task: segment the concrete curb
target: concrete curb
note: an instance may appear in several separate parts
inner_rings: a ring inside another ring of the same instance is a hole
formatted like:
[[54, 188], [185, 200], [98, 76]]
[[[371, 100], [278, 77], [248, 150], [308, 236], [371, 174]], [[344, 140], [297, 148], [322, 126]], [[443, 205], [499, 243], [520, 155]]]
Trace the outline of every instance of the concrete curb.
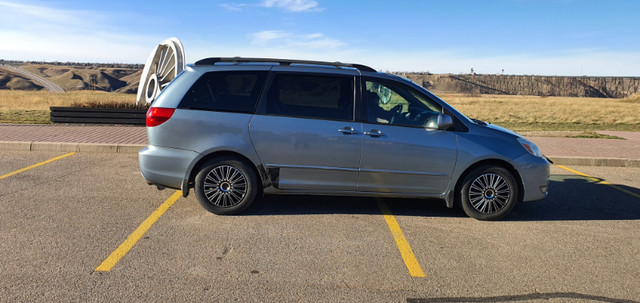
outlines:
[[69, 152], [105, 153], [136, 153], [148, 145], [126, 144], [106, 144], [84, 143], [47, 142], [28, 142], [6, 141], [0, 141], [0, 150], [5, 151], [46, 151]]
[[549, 156], [548, 158], [555, 164], [560, 165], [583, 166], [596, 166], [619, 167], [627, 167], [640, 168], [640, 159], [613, 158], [605, 158], [583, 157], [559, 157]]

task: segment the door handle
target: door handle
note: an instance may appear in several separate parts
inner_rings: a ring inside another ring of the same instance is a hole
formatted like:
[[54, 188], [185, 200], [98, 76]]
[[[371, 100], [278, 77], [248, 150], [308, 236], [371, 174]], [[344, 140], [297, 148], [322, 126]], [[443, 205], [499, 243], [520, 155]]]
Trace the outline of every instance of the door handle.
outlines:
[[385, 136], [380, 130], [376, 129], [372, 129], [372, 130], [368, 132], [364, 132], [364, 134], [375, 138]]
[[358, 134], [360, 133], [352, 127], [349, 127], [347, 126], [341, 129], [338, 129], [338, 132], [340, 132], [345, 135], [349, 135]]

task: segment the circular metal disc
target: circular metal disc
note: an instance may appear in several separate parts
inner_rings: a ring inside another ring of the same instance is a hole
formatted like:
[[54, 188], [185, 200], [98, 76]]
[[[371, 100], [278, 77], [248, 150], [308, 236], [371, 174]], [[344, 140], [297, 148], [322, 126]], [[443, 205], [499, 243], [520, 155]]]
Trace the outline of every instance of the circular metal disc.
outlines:
[[173, 37], [163, 41], [154, 48], [147, 60], [143, 70], [138, 88], [136, 104], [143, 102], [147, 104], [151, 104], [164, 88], [184, 70], [185, 66], [185, 62], [184, 49], [182, 43], [177, 38]]

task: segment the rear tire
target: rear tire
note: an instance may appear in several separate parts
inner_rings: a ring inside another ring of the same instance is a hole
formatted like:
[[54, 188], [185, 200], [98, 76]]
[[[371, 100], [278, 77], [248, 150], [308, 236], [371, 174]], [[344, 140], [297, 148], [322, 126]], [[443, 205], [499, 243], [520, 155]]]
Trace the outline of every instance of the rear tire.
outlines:
[[518, 186], [515, 178], [507, 169], [497, 166], [480, 166], [469, 173], [464, 179], [459, 195], [459, 200], [465, 213], [471, 217], [480, 220], [498, 220], [508, 215], [518, 202]]
[[256, 174], [253, 169], [243, 162], [233, 158], [226, 157], [216, 159], [208, 162], [203, 166], [196, 176], [194, 190], [199, 203], [208, 211], [220, 215], [233, 215], [238, 214], [247, 209], [253, 202], [257, 195], [259, 182]]

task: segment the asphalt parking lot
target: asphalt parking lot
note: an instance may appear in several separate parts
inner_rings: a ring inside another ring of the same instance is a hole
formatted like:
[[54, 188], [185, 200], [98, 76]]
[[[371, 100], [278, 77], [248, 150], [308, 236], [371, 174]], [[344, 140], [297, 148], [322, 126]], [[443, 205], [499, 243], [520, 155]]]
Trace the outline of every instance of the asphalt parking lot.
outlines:
[[[145, 184], [138, 171], [137, 154], [119, 154], [1, 151], [0, 161], [0, 301], [155, 301], [390, 302], [640, 302], [640, 168], [584, 167], [553, 168], [549, 197], [544, 201], [519, 205], [509, 217], [500, 222], [482, 222], [466, 217], [460, 210], [448, 209], [440, 201], [296, 196], [273, 196], [264, 198], [242, 216], [216, 216], [201, 209], [193, 194], [187, 198], [171, 199], [175, 190], [159, 191]], [[118, 250], [137, 230], [139, 239], [126, 250]], [[115, 253], [119, 259], [104, 270], [99, 268]], [[149, 230], [139, 232], [145, 221]], [[56, 159], [36, 167], [31, 166], [51, 159]], [[164, 205], [163, 214], [155, 212]]]

